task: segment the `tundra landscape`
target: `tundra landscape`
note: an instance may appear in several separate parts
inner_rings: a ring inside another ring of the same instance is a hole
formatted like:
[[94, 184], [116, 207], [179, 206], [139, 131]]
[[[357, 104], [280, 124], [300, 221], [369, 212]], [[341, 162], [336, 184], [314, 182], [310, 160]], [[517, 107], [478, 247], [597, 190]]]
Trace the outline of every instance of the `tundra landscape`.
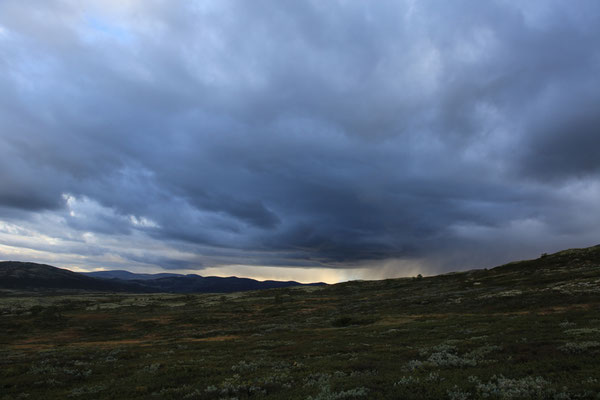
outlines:
[[426, 277], [351, 282], [322, 286], [304, 286], [220, 294], [113, 293], [3, 290], [0, 300], [0, 369], [1, 399], [268, 399], [600, 399], [600, 246], [568, 250], [534, 259], [491, 268]]
[[600, 400], [600, 0], [29, 0], [0, 0], [0, 400], [360, 399], [529, 400]]

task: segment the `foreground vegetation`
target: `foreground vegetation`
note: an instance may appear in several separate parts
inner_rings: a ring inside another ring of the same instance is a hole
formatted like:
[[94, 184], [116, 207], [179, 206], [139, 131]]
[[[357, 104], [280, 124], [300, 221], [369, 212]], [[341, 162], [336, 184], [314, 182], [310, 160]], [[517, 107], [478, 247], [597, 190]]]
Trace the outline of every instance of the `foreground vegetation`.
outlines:
[[219, 295], [115, 294], [84, 294], [37, 296], [5, 291], [0, 300], [0, 399], [123, 399], [228, 399], [232, 398], [339, 399], [420, 399], [424, 398], [487, 399], [600, 399], [600, 247], [570, 250], [534, 260], [506, 265], [498, 268], [424, 278], [412, 278], [367, 282], [351, 282], [325, 287], [302, 287]]

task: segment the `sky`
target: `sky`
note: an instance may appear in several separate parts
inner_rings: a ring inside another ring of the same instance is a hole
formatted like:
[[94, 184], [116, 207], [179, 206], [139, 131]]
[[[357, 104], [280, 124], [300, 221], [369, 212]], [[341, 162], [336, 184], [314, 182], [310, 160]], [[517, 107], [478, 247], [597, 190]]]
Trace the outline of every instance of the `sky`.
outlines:
[[136, 272], [177, 272], [273, 279], [331, 282], [433, 274], [491, 266], [572, 247], [600, 244], [600, 4], [597, 0], [490, 1], [337, 0], [177, 1], [157, 0], [39, 1], [1, 0], [0, 13], [0, 259], [41, 262], [78, 271], [124, 269]]

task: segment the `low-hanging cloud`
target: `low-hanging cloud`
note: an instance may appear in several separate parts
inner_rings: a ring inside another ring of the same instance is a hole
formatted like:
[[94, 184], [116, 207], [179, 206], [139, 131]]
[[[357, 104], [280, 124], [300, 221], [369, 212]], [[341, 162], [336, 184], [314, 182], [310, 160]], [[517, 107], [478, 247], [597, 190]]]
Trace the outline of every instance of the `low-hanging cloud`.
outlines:
[[23, 249], [64, 255], [70, 265], [93, 268], [105, 266], [194, 270], [234, 265], [370, 270], [385, 266], [385, 275], [485, 266], [564, 247], [595, 244], [600, 228], [581, 215], [599, 216], [600, 138], [600, 49], [600, 6], [596, 1], [458, 2], [421, 1], [341, 2], [300, 1], [127, 2], [21, 1], [7, 0], [0, 3], [0, 179], [0, 234], [3, 241], [0, 255], [26, 257]]

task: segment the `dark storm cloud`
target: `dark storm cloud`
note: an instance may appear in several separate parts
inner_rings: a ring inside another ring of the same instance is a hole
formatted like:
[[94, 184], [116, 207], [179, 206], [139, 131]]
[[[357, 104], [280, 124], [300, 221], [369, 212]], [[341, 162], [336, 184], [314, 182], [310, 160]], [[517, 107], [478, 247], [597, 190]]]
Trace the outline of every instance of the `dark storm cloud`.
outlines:
[[[531, 134], [525, 142], [525, 150], [520, 161], [524, 172], [539, 179], [556, 181], [577, 177], [582, 178], [597, 177], [600, 170], [600, 161], [597, 150], [600, 145], [600, 97], [594, 87], [600, 87], [600, 80], [598, 76], [585, 85], [591, 85], [575, 93], [570, 93], [566, 89], [552, 95], [561, 97], [561, 99], [552, 99], [551, 109], [532, 124], [531, 129]], [[597, 66], [597, 71], [600, 71], [600, 61]], [[569, 103], [569, 107], [564, 106], [565, 101]]]
[[[436, 2], [236, 2], [100, 2], [83, 6], [71, 1], [28, 3], [4, 1], [0, 5], [0, 96], [0, 217], [16, 223], [32, 213], [52, 213], [70, 230], [109, 236], [143, 235], [195, 256], [182, 261], [178, 255], [141, 255], [115, 248], [114, 253], [132, 261], [178, 269], [224, 264], [343, 267], [373, 260], [439, 258], [464, 251], [485, 253], [498, 242], [518, 247], [522, 254], [536, 253], [542, 244], [532, 237], [540, 225], [552, 239], [571, 231], [564, 245], [586, 240], [600, 232], [573, 217], [584, 201], [567, 194], [574, 186], [592, 200], [597, 195], [599, 130], [600, 6], [595, 2]], [[599, 211], [586, 199], [587, 213]]]

